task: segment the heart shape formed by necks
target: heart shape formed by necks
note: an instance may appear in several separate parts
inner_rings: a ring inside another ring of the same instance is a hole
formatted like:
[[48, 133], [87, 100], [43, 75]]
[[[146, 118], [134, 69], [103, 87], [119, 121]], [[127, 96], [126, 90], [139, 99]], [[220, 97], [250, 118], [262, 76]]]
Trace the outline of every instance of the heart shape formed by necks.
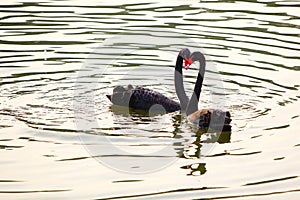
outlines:
[[192, 57], [188, 58], [185, 57], [184, 60], [184, 67], [186, 70], [190, 68], [189, 67], [193, 62], [193, 61]]
[[[176, 61], [174, 78], [175, 76], [175, 85], [176, 93], [180, 101], [181, 110], [185, 110], [189, 120], [198, 125], [200, 129], [205, 128], [209, 128], [213, 129], [217, 131], [231, 131], [231, 126], [230, 124], [231, 120], [231, 116], [229, 112], [216, 109], [203, 109], [199, 110], [198, 106], [203, 83], [206, 65], [206, 60], [204, 55], [200, 51], [196, 51], [191, 53], [189, 49], [185, 48], [180, 51]], [[194, 91], [191, 97], [192, 98], [188, 98], [184, 89], [183, 80], [182, 68], [189, 69], [190, 65], [197, 61], [199, 62], [199, 70], [194, 88]]]

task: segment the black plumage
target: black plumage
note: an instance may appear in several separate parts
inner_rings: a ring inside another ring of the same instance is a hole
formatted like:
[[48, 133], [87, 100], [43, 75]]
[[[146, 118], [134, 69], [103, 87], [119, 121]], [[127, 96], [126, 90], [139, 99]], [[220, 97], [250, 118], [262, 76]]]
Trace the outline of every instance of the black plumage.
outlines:
[[151, 109], [160, 111], [173, 112], [179, 110], [180, 110], [180, 103], [176, 102], [162, 94], [151, 89], [146, 88], [137, 86], [135, 88], [131, 85], [129, 85], [124, 87], [122, 86], [118, 86], [114, 88], [113, 93], [112, 95], [107, 95], [107, 96], [112, 103], [116, 105], [124, 106], [129, 107], [140, 110], [149, 110]]

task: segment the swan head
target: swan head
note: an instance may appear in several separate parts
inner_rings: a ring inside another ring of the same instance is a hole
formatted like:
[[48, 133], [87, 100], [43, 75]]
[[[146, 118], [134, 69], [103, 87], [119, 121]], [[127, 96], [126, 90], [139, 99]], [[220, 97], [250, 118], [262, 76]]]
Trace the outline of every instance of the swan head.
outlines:
[[204, 56], [200, 51], [196, 51], [192, 53], [190, 51], [188, 48], [185, 48], [180, 51], [179, 56], [181, 56], [182, 57], [184, 61], [184, 65], [183, 67], [187, 70], [195, 61], [199, 61], [202, 65], [203, 66], [201, 70], [204, 70], [205, 65], [206, 61]]
[[192, 56], [190, 55], [192, 55], [189, 49], [187, 48], [185, 48], [181, 50], [179, 54], [183, 59], [184, 61], [184, 67], [186, 70], [190, 68], [189, 67], [194, 61]]

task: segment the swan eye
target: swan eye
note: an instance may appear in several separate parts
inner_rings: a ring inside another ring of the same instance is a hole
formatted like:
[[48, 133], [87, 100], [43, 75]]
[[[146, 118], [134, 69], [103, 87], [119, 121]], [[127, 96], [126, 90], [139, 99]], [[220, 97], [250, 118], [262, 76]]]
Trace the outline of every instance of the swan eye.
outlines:
[[193, 62], [192, 57], [188, 58], [184, 58], [184, 67], [186, 70], [190, 68], [189, 67]]

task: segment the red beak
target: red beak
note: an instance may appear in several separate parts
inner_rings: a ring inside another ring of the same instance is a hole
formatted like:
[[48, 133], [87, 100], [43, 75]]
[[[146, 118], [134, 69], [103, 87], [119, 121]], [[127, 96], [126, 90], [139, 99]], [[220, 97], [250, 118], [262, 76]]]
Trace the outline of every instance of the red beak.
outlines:
[[189, 67], [193, 62], [192, 57], [188, 58], [189, 59], [185, 58], [184, 59], [184, 67], [186, 70], [190, 68]]

